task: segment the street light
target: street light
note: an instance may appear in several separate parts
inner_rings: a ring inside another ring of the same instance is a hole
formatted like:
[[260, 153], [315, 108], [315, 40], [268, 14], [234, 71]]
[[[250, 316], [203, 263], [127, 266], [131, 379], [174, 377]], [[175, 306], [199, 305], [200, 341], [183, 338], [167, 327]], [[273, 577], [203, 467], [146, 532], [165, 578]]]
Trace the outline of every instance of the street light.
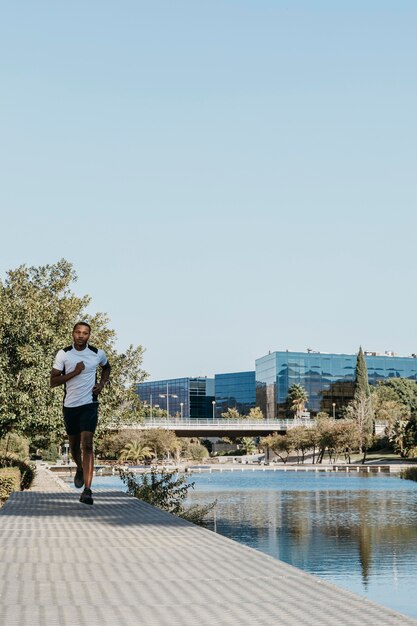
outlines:
[[214, 399], [212, 402], [212, 411], [213, 421], [215, 418], [215, 412], [216, 402]]
[[183, 410], [184, 402], [180, 402], [181, 414], [181, 419], [183, 419]]
[[336, 403], [334, 402], [332, 403], [333, 413], [333, 419], [335, 419], [335, 411]]
[[166, 394], [159, 394], [159, 397], [164, 398], [166, 397], [167, 416], [168, 420], [169, 418], [169, 397], [175, 398], [179, 398], [177, 394], [170, 394], [169, 391], [169, 385], [167, 382], [167, 390]]

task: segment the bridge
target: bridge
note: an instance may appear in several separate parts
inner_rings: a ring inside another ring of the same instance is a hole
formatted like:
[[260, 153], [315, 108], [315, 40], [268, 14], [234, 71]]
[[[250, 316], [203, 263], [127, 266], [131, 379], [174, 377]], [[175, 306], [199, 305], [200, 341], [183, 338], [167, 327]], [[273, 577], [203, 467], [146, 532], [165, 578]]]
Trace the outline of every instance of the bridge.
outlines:
[[[161, 429], [170, 430], [174, 431], [177, 436], [184, 437], [220, 437], [224, 436], [231, 437], [261, 437], [269, 435], [275, 432], [281, 434], [285, 434], [288, 430], [297, 426], [305, 426], [311, 429], [315, 424], [315, 420], [300, 419], [278, 420], [255, 420], [203, 419], [159, 418], [157, 419], [147, 419], [142, 423], [127, 425], [123, 425], [123, 430], [129, 429], [138, 430]], [[376, 434], [382, 434], [386, 426], [386, 423], [376, 423]]]
[[207, 437], [222, 436], [237, 437], [250, 436], [254, 437], [265, 436], [275, 432], [284, 433], [289, 429], [301, 425], [306, 425], [311, 427], [315, 424], [313, 420], [298, 420], [294, 419], [288, 420], [254, 420], [204, 419], [159, 418], [157, 419], [147, 419], [142, 423], [123, 426], [123, 429], [145, 430], [154, 429], [164, 429], [174, 431], [177, 436], [184, 437]]

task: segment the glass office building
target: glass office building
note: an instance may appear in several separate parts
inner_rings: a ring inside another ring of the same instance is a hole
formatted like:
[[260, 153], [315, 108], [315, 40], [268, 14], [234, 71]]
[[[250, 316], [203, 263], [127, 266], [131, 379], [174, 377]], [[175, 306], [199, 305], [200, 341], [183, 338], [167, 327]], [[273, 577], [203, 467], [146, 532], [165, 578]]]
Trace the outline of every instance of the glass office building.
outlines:
[[256, 384], [255, 371], [240, 372], [220, 374], [216, 374], [214, 379], [215, 385], [216, 417], [220, 418], [222, 413], [227, 411], [230, 408], [235, 408], [243, 415], [247, 415], [251, 408], [255, 407], [256, 403]]
[[[307, 391], [309, 398], [307, 408], [313, 415], [322, 410], [332, 415], [334, 403], [336, 416], [340, 408], [352, 400], [353, 396], [357, 355], [319, 353], [315, 352], [286, 352], [274, 352], [256, 360], [256, 403], [267, 418], [284, 418], [294, 414], [288, 412], [287, 400], [289, 388], [295, 383], [302, 385]], [[395, 377], [417, 380], [417, 358], [393, 356], [388, 354], [365, 353], [365, 356], [370, 384], [374, 384], [379, 380]]]
[[181, 415], [185, 418], [202, 418], [206, 419], [212, 417], [214, 396], [214, 379], [202, 377], [194, 378], [182, 378], [145, 382], [137, 384], [137, 392], [141, 400], [154, 407], [158, 406], [162, 409], [169, 410], [169, 415], [180, 417]]

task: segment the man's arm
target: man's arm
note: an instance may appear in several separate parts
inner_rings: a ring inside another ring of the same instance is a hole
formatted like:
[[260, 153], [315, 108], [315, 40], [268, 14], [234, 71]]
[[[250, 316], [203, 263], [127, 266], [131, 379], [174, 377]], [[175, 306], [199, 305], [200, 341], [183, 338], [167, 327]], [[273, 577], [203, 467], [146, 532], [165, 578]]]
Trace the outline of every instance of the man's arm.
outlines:
[[64, 374], [59, 370], [53, 368], [51, 372], [50, 381], [50, 386], [53, 388], [65, 383], [69, 380], [80, 374], [85, 368], [84, 362], [80, 361], [76, 365], [75, 369], [71, 372], [67, 374]]
[[101, 392], [108, 381], [110, 376], [111, 368], [111, 367], [108, 360], [106, 364], [102, 366], [100, 382], [96, 384], [93, 388], [93, 391], [94, 395], [98, 395]]

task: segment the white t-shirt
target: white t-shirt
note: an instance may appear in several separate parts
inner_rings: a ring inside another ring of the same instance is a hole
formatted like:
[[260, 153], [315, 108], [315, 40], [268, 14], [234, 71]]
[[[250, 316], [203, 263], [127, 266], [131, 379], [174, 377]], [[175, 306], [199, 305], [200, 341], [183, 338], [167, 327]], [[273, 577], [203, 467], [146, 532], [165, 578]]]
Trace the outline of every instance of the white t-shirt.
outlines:
[[72, 346], [58, 351], [52, 368], [58, 370], [64, 374], [68, 374], [75, 370], [76, 364], [82, 360], [86, 368], [79, 374], [66, 382], [65, 386], [64, 407], [76, 407], [98, 401], [92, 393], [92, 389], [96, 383], [96, 373], [99, 365], [103, 366], [107, 364], [107, 358], [103, 350], [88, 345], [85, 349], [81, 351], [77, 350]]

